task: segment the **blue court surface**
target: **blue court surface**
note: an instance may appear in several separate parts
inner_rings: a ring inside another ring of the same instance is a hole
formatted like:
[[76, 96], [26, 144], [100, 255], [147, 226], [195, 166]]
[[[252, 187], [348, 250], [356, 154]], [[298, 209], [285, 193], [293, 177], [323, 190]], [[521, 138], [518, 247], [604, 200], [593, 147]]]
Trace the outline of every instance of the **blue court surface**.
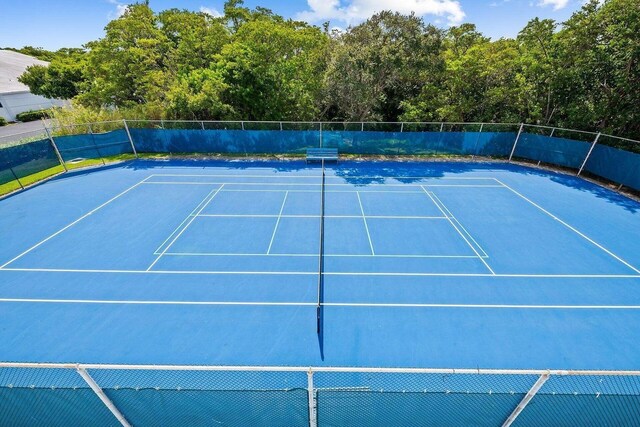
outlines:
[[[137, 364], [258, 365], [532, 369], [640, 369], [640, 203], [579, 178], [507, 163], [407, 162], [345, 162], [326, 166], [324, 202], [323, 281], [319, 280], [322, 190], [322, 168], [299, 161], [268, 162], [264, 161], [137, 161], [84, 172], [70, 173], [0, 201], [0, 357], [1, 361]], [[317, 334], [317, 304], [321, 301], [321, 333]]]

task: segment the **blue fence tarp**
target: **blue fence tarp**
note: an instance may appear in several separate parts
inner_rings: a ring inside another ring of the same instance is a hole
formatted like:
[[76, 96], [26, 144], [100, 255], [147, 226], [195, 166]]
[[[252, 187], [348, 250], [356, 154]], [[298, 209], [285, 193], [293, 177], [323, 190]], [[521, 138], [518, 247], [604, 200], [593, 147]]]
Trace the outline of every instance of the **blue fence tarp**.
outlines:
[[[142, 153], [215, 153], [237, 155], [270, 154], [303, 155], [308, 148], [321, 147], [337, 148], [341, 154], [368, 155], [472, 155], [506, 158], [511, 152], [516, 136], [515, 132], [406, 132], [314, 130], [166, 129], [131, 128], [130, 133], [136, 149]], [[591, 142], [526, 133], [522, 133], [514, 151], [514, 158], [555, 165], [578, 170], [589, 152]], [[55, 140], [64, 161], [76, 159], [95, 159], [134, 152], [124, 128], [104, 133], [57, 136]], [[48, 138], [32, 142], [0, 149], [0, 184], [13, 180], [15, 174], [20, 178], [58, 165], [57, 156]], [[598, 143], [594, 148], [584, 170], [592, 174], [640, 191], [640, 154]]]
[[68, 135], [55, 137], [55, 141], [61, 154], [62, 158], [66, 161], [79, 158], [90, 159], [129, 153], [133, 151], [127, 135], [125, 131], [121, 129], [108, 132], [95, 134], [90, 134]]
[[59, 165], [59, 162], [50, 140], [44, 139], [18, 145], [0, 148], [0, 185], [14, 179], [13, 174], [9, 170], [10, 167], [18, 178], [20, 178], [54, 167]]
[[577, 169], [581, 166], [590, 148], [591, 144], [587, 142], [541, 135], [522, 133], [518, 142], [514, 153], [514, 157], [537, 161], [544, 163]]
[[593, 174], [617, 183], [622, 184], [640, 191], [640, 154], [631, 152], [608, 146], [598, 144], [594, 148], [585, 166], [585, 170]]

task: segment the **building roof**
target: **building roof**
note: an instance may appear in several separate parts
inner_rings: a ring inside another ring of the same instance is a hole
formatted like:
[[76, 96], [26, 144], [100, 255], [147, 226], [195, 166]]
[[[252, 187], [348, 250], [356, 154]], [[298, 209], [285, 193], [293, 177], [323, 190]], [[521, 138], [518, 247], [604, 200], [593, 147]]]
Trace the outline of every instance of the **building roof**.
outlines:
[[18, 77], [23, 74], [27, 67], [33, 65], [48, 65], [48, 62], [40, 60], [30, 56], [15, 52], [6, 50], [0, 50], [0, 93], [16, 92], [25, 91], [29, 91], [28, 87], [18, 81]]

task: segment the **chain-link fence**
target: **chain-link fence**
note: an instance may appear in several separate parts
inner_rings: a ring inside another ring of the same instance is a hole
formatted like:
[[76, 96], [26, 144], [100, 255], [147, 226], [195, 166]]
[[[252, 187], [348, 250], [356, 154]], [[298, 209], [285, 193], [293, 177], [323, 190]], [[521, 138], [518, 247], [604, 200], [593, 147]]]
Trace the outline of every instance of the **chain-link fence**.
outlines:
[[316, 147], [337, 148], [341, 155], [354, 155], [433, 157], [463, 156], [472, 160], [476, 157], [514, 160], [548, 166], [587, 176], [638, 192], [640, 188], [640, 142], [603, 134], [527, 124], [466, 123], [308, 122], [203, 121], [124, 120], [63, 126], [56, 125], [37, 131], [0, 138], [0, 195], [25, 187], [53, 175], [72, 169], [143, 157], [182, 155], [264, 156], [304, 156], [307, 149]]
[[370, 426], [635, 426], [640, 425], [640, 371], [525, 371], [453, 369], [348, 368], [190, 366], [149, 366], [11, 363], [0, 363], [0, 425], [20, 426], [117, 425], [166, 425], [285, 426], [289, 427]]

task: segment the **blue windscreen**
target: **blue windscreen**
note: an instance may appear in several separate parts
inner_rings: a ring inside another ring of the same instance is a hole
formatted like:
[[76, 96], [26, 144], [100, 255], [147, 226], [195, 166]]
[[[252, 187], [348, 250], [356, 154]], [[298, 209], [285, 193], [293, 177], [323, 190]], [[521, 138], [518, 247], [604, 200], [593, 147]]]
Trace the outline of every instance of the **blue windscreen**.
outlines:
[[625, 185], [640, 191], [640, 154], [631, 152], [609, 146], [597, 144], [594, 148], [585, 166], [585, 170], [589, 172], [617, 183]]
[[577, 169], [581, 166], [590, 148], [591, 144], [587, 142], [527, 133], [522, 133], [518, 142], [514, 153], [514, 157]]

